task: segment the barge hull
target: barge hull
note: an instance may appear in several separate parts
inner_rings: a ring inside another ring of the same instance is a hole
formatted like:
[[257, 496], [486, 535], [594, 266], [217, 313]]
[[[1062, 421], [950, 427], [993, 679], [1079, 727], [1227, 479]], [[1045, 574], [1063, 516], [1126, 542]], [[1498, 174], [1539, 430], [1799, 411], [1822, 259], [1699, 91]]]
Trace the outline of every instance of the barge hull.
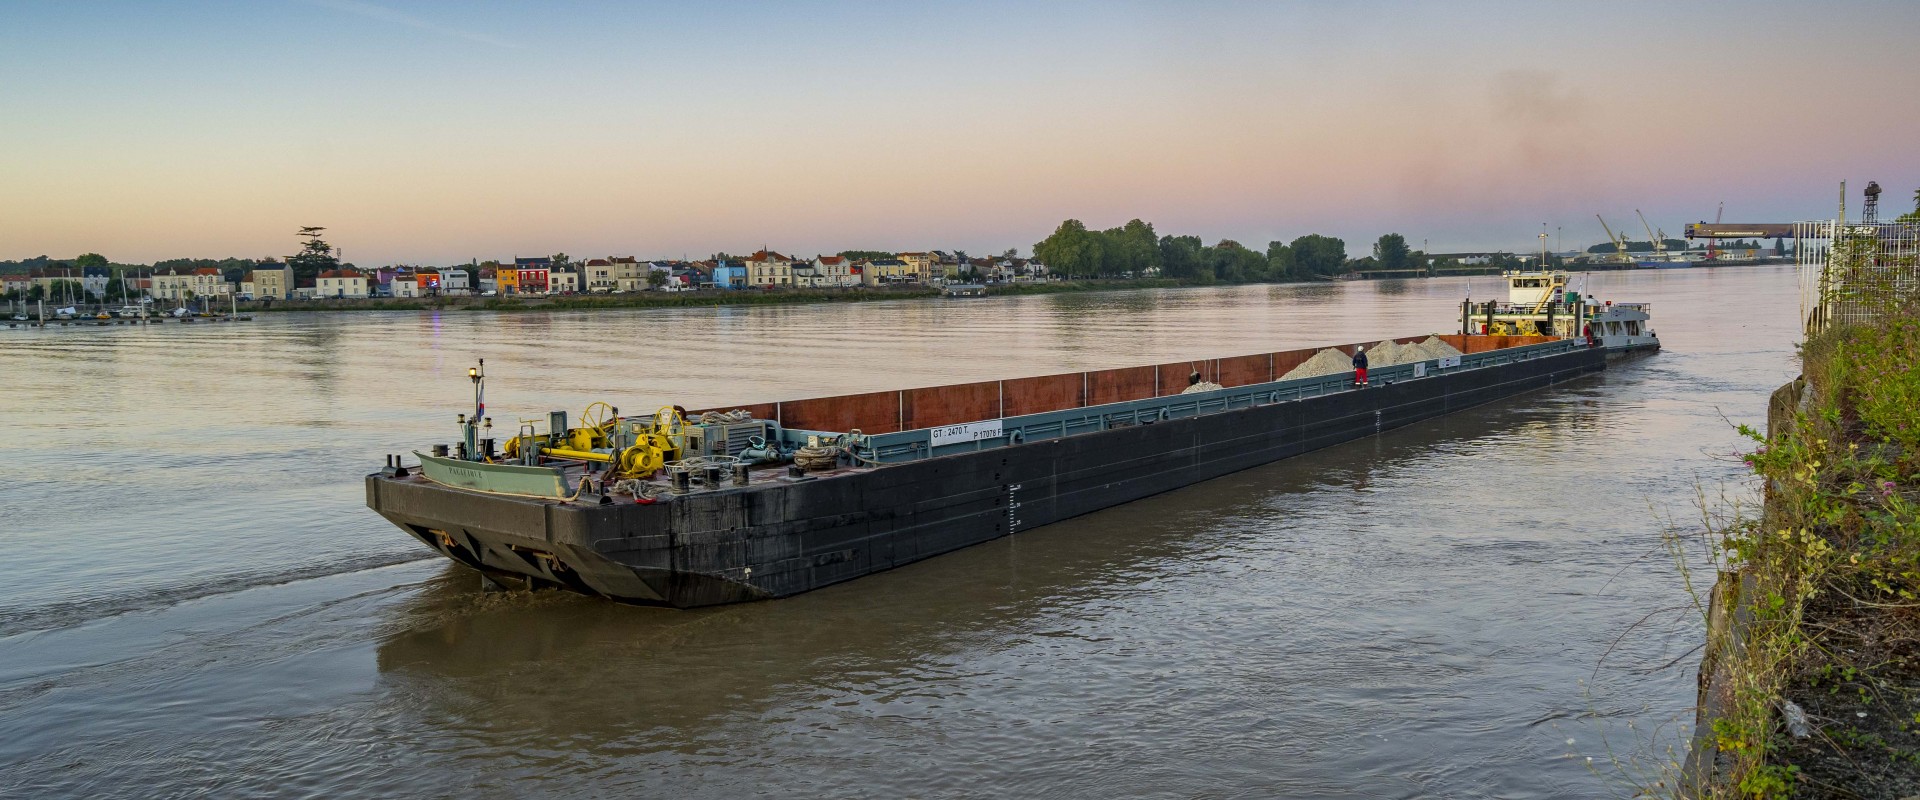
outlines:
[[659, 503], [592, 506], [476, 492], [377, 474], [367, 478], [368, 505], [439, 553], [493, 575], [566, 588], [632, 603], [693, 607], [789, 596], [1329, 446], [1548, 387], [1606, 368], [1604, 350], [1581, 349], [1525, 360], [1358, 390], [897, 464], [847, 474], [679, 496]]

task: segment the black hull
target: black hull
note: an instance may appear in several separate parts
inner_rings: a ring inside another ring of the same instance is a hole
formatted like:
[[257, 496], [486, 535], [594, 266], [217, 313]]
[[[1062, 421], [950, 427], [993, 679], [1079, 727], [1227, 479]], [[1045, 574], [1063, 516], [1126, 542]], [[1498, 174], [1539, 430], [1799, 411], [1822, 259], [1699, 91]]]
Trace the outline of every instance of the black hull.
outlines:
[[693, 607], [789, 596], [1289, 457], [1560, 383], [1606, 367], [1602, 350], [1577, 351], [1324, 396], [886, 466], [863, 472], [686, 495], [654, 504], [581, 505], [486, 494], [375, 474], [366, 478], [369, 506], [443, 555], [491, 574], [634, 603]]

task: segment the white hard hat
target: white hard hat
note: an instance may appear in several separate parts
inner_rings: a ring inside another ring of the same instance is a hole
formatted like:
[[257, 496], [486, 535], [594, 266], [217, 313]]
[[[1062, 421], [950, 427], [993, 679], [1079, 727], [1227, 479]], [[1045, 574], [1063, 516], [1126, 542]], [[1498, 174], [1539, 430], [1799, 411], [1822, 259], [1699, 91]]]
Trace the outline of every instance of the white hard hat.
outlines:
[[1358, 345], [1360, 346], [1356, 346], [1356, 352], [1360, 352], [1364, 351], [1364, 345]]

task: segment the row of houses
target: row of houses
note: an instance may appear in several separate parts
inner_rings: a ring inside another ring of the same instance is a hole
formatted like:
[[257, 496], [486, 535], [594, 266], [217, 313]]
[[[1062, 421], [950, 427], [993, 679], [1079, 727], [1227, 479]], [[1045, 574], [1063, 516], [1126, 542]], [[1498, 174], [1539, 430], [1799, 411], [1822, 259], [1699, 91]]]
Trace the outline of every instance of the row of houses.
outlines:
[[294, 270], [284, 265], [263, 265], [251, 271], [237, 284], [228, 280], [221, 270], [213, 267], [173, 268], [120, 276], [123, 285], [110, 292], [110, 285], [116, 276], [106, 267], [51, 269], [0, 276], [0, 293], [26, 295], [37, 287], [44, 296], [54, 297], [62, 284], [77, 284], [80, 296], [71, 299], [111, 301], [144, 297], [156, 300], [181, 302], [198, 298], [221, 298], [237, 294], [243, 297], [266, 296], [285, 298], [294, 296]]
[[[901, 253], [891, 258], [856, 259], [839, 256], [794, 257], [763, 249], [747, 257], [696, 261], [649, 260], [620, 256], [589, 259], [581, 263], [554, 264], [548, 257], [517, 257], [508, 262], [487, 262], [466, 267], [440, 268], [395, 266], [371, 270], [341, 268], [298, 282], [292, 266], [272, 261], [259, 264], [232, 282], [217, 267], [173, 268], [122, 277], [128, 294], [172, 302], [233, 296], [243, 300], [388, 297], [403, 298], [455, 295], [533, 295], [717, 289], [838, 288], [930, 285], [962, 279], [1008, 282], [1041, 281], [1049, 276], [1044, 264], [1011, 256], [967, 259], [939, 251]], [[105, 300], [113, 273], [103, 266], [0, 276], [0, 291], [26, 293], [36, 285], [49, 295], [61, 281], [80, 284], [82, 293]]]
[[60, 284], [75, 284], [83, 295], [104, 297], [113, 276], [110, 270], [104, 267], [86, 267], [77, 270], [72, 268], [39, 270], [26, 273], [17, 273], [0, 276], [0, 293], [25, 295], [37, 286], [43, 295], [52, 296]]

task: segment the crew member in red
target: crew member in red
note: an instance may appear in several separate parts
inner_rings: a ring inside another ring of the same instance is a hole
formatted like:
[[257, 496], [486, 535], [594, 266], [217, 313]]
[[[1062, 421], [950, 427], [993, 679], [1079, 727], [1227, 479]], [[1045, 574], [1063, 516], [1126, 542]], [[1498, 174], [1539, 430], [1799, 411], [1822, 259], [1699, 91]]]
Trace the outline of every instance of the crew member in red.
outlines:
[[1368, 359], [1364, 351], [1364, 346], [1357, 346], [1352, 360], [1352, 364], [1355, 370], [1355, 386], [1364, 387], [1368, 385], [1367, 371], [1368, 367]]

